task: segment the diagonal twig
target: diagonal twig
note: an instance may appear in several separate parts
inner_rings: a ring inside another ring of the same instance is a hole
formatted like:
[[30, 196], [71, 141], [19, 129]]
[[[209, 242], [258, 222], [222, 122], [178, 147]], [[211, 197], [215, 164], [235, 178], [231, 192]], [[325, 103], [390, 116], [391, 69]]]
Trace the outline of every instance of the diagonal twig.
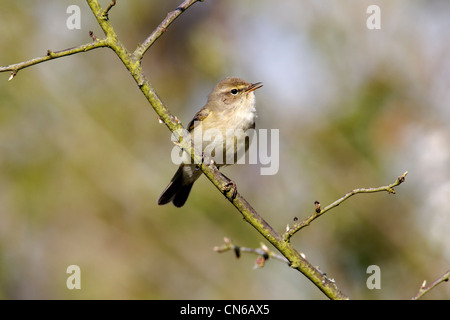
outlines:
[[167, 29], [172, 22], [187, 9], [192, 5], [198, 1], [202, 2], [204, 0], [185, 0], [181, 5], [174, 10], [168, 13], [167, 17], [165, 18], [143, 43], [139, 45], [133, 54], [135, 56], [140, 60], [142, 59], [145, 53], [153, 44]]
[[307, 226], [313, 221], [328, 211], [338, 206], [343, 202], [349, 198], [357, 194], [362, 193], [370, 193], [381, 192], [385, 191], [392, 194], [396, 194], [394, 188], [404, 182], [406, 176], [409, 172], [405, 172], [392, 184], [376, 188], [363, 188], [355, 189], [349, 192], [344, 196], [334, 202], [326, 207], [320, 210], [320, 204], [316, 201], [315, 203], [316, 207], [316, 211], [306, 219], [300, 222], [295, 224], [291, 227], [286, 229], [286, 231], [283, 235], [284, 241], [289, 241], [292, 236], [297, 232], [303, 228]]
[[421, 297], [427, 293], [432, 289], [438, 285], [443, 282], [448, 282], [450, 278], [450, 270], [449, 270], [441, 276], [432, 283], [430, 285], [426, 286], [426, 281], [425, 279], [421, 286], [418, 293], [412, 298], [412, 300], [416, 300], [421, 298]]

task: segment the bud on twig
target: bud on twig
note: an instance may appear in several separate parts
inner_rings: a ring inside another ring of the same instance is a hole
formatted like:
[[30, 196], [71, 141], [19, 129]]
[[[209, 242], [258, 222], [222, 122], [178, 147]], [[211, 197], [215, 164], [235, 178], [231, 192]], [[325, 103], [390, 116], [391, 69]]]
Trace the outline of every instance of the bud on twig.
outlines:
[[315, 211], [316, 213], [320, 213], [321, 212], [320, 203], [316, 200], [314, 203], [315, 207]]

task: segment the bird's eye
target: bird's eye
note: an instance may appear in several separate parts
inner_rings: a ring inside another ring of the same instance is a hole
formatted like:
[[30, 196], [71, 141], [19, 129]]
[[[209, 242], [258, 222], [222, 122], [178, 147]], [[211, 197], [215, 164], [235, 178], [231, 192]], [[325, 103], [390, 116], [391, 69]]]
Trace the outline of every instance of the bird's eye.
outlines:
[[234, 88], [235, 89], [233, 89], [230, 91], [232, 95], [236, 95], [238, 92], [238, 90]]

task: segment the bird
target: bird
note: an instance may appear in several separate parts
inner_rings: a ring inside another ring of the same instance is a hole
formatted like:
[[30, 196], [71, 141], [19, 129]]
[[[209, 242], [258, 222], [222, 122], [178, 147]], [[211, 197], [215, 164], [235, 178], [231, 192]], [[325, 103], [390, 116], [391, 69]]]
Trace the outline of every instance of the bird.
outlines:
[[[254, 91], [262, 87], [262, 82], [251, 83], [237, 77], [227, 77], [219, 82], [208, 96], [206, 104], [195, 115], [186, 128], [196, 144], [195, 137], [201, 133], [203, 157], [209, 157], [214, 161], [218, 168], [235, 163], [238, 155], [245, 153], [249, 147], [251, 136], [249, 136], [249, 142], [245, 141], [246, 132], [250, 129], [254, 129], [256, 116], [255, 97]], [[172, 202], [175, 207], [182, 207], [186, 202], [194, 183], [200, 176], [202, 172], [191, 160], [187, 153], [184, 153], [184, 159], [168, 185], [162, 192], [157, 201], [158, 205], [164, 205]], [[205, 144], [206, 140], [210, 142]]]

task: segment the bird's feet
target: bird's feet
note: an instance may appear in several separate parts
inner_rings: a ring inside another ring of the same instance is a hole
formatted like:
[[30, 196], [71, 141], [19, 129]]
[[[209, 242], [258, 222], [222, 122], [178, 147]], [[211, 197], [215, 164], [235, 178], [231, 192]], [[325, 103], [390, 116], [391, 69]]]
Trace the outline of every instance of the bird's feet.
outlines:
[[224, 187], [222, 187], [222, 191], [226, 193], [231, 192], [231, 200], [235, 199], [235, 198], [237, 194], [237, 188], [236, 183], [224, 175], [222, 173], [222, 176], [228, 180], [227, 185], [226, 183]]

